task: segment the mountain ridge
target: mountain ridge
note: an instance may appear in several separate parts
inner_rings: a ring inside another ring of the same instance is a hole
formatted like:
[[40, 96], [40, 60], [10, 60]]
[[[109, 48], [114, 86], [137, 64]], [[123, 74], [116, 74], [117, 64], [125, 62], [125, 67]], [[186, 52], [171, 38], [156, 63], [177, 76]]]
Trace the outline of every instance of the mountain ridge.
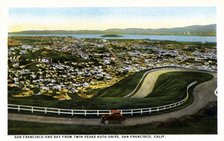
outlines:
[[118, 28], [114, 28], [103, 30], [29, 30], [17, 32], [9, 32], [9, 34], [127, 34], [146, 35], [191, 35], [210, 36], [215, 36], [216, 34], [216, 24], [210, 24], [208, 25], [194, 25], [182, 27], [166, 28], [159, 28], [155, 29], [147, 28], [123, 28], [125, 29]]

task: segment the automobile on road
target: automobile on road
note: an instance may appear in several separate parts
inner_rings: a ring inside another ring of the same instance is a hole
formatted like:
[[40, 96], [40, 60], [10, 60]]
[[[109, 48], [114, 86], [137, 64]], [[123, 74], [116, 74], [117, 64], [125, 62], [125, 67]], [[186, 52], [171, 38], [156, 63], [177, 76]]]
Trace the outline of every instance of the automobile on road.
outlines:
[[108, 124], [113, 122], [116, 123], [116, 122], [120, 123], [124, 123], [126, 119], [119, 111], [117, 112], [112, 111], [112, 114], [110, 115], [103, 115], [101, 118], [101, 123]]

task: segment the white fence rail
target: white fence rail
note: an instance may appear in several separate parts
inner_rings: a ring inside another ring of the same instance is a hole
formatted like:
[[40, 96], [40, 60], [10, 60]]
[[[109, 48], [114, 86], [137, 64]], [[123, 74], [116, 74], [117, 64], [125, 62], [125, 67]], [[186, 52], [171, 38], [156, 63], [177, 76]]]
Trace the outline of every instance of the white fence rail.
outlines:
[[[42, 113], [49, 114], [68, 115], [74, 116], [75, 115], [82, 115], [86, 116], [89, 115], [93, 115], [98, 116], [106, 114], [112, 114], [112, 111], [110, 110], [92, 110], [74, 109], [70, 109], [52, 108], [48, 107], [30, 106], [24, 105], [8, 104], [8, 109], [11, 110], [15, 110], [19, 112], [22, 111], [28, 111], [32, 113], [37, 112]], [[190, 87], [197, 83], [197, 81], [194, 81], [188, 85], [186, 91], [187, 95], [184, 99], [177, 102], [165, 105], [154, 107], [145, 108], [129, 109], [119, 109], [122, 115], [127, 115], [140, 114], [157, 112], [167, 110], [181, 105], [187, 101], [189, 97], [189, 93], [188, 92]]]

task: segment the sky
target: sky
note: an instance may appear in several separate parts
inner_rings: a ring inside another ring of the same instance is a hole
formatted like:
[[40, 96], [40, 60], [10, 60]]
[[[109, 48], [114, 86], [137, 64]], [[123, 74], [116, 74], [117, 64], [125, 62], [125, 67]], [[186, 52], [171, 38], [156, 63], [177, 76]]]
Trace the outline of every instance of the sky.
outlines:
[[68, 8], [9, 8], [9, 32], [12, 32], [28, 30], [102, 30], [114, 28], [163, 28], [180, 27], [194, 25], [203, 25], [212, 24], [216, 23], [216, 11], [215, 7], [81, 7]]

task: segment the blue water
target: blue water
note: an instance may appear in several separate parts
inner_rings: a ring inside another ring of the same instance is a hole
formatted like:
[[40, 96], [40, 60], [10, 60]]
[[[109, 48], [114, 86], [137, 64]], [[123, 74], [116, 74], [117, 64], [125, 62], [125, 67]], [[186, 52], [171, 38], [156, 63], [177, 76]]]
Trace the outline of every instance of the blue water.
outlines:
[[216, 37], [214, 36], [182, 36], [164, 35], [122, 35], [122, 37], [100, 37], [104, 34], [19, 34], [13, 35], [15, 34], [11, 34], [8, 36], [62, 36], [60, 37], [71, 36], [77, 38], [94, 38], [111, 39], [143, 39], [160, 40], [168, 40], [173, 41], [190, 42], [212, 42], [212, 43], [216, 42]]

